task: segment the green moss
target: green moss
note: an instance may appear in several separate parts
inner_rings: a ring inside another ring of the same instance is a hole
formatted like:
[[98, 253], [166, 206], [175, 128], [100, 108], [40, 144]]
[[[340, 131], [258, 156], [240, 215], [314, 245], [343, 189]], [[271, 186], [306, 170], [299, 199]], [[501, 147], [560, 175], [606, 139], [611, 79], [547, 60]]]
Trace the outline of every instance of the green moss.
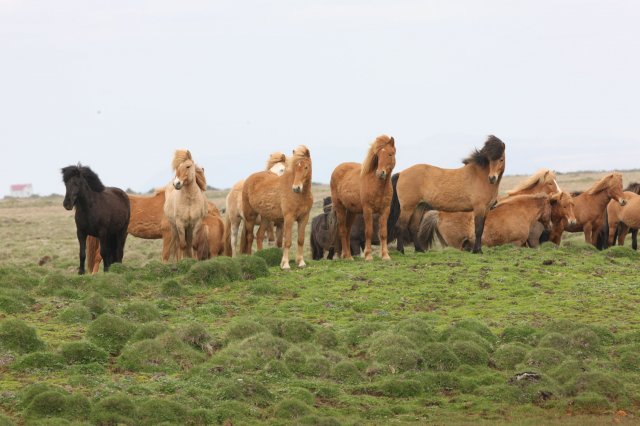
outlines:
[[636, 250], [634, 250], [629, 246], [613, 246], [602, 252], [607, 256], [605, 257], [614, 258], [625, 258], [635, 260], [637, 260], [640, 256]]
[[335, 332], [330, 329], [324, 328], [319, 330], [315, 335], [315, 342], [321, 346], [328, 349], [332, 349], [337, 347], [339, 343], [338, 338]]
[[275, 406], [274, 412], [274, 416], [278, 418], [284, 419], [288, 419], [293, 420], [298, 419], [310, 413], [311, 409], [308, 405], [296, 399], [284, 399]]
[[570, 409], [572, 410], [574, 414], [601, 415], [611, 411], [613, 407], [611, 403], [603, 396], [597, 393], [591, 392], [586, 392], [586, 393], [576, 396], [571, 403]]
[[618, 364], [621, 369], [625, 371], [636, 372], [640, 372], [640, 353], [636, 352], [629, 351], [621, 354], [619, 359]]
[[330, 417], [324, 417], [309, 415], [303, 417], [298, 420], [299, 424], [303, 425], [316, 426], [340, 426], [341, 422], [334, 418]]
[[168, 297], [178, 297], [186, 294], [186, 290], [177, 280], [173, 279], [169, 279], [162, 282], [161, 287], [161, 295]]
[[481, 347], [485, 351], [490, 353], [493, 349], [492, 344], [477, 333], [468, 330], [462, 329], [454, 329], [444, 335], [447, 336], [447, 341], [450, 343], [461, 341], [462, 342], [472, 342], [476, 344]]
[[427, 322], [419, 318], [408, 318], [398, 323], [395, 327], [397, 333], [408, 338], [418, 346], [421, 346], [428, 342], [435, 341], [435, 333], [432, 326]]
[[97, 316], [106, 312], [108, 308], [108, 305], [105, 299], [100, 294], [94, 293], [87, 297], [83, 300], [83, 304], [88, 308], [91, 313]]
[[419, 396], [423, 392], [422, 384], [416, 380], [410, 380], [397, 378], [393, 378], [385, 381], [378, 386], [385, 396], [396, 398], [406, 398]]
[[240, 280], [242, 277], [242, 272], [239, 264], [233, 261], [233, 259], [226, 257], [217, 257], [209, 260], [199, 262], [193, 265], [185, 275], [184, 279], [187, 283], [203, 285], [210, 287], [220, 287], [231, 282]]
[[259, 277], [265, 277], [269, 275], [268, 265], [265, 259], [261, 257], [257, 256], [249, 256], [244, 255], [233, 258], [239, 265], [241, 269], [242, 278], [246, 280], [250, 280], [255, 279]]
[[566, 336], [560, 333], [556, 332], [551, 332], [544, 335], [540, 340], [538, 346], [541, 347], [554, 349], [561, 352], [566, 353], [571, 349], [571, 343], [570, 339]]
[[171, 265], [161, 262], [157, 260], [152, 260], [143, 267], [140, 271], [140, 276], [146, 280], [157, 281], [161, 279], [164, 279], [172, 273], [172, 269]]
[[102, 398], [93, 404], [90, 415], [90, 419], [92, 423], [100, 425], [134, 425], [137, 414], [136, 406], [129, 395], [123, 394], [117, 394]]
[[241, 340], [259, 333], [266, 332], [268, 328], [252, 320], [244, 318], [240, 318], [235, 320], [229, 325], [227, 330], [226, 337], [229, 340]]
[[315, 332], [314, 327], [309, 323], [303, 320], [293, 318], [284, 321], [280, 328], [280, 336], [287, 340], [296, 343], [310, 340], [313, 336]]
[[25, 410], [26, 417], [31, 418], [59, 417], [69, 419], [86, 419], [91, 407], [89, 402], [83, 395], [70, 395], [54, 390], [49, 390], [38, 394], [33, 397]]
[[294, 387], [287, 390], [287, 398], [295, 399], [300, 401], [309, 406], [313, 406], [315, 402], [315, 396], [308, 390], [304, 388], [298, 387]]
[[85, 306], [79, 305], [73, 305], [63, 311], [59, 316], [60, 320], [65, 323], [71, 324], [80, 323], [86, 323], [92, 320], [92, 314], [89, 309]]
[[451, 344], [451, 349], [458, 358], [461, 364], [476, 365], [487, 365], [488, 361], [488, 354], [481, 346], [474, 342], [456, 341]]
[[21, 354], [44, 350], [45, 346], [44, 342], [38, 338], [35, 329], [31, 327], [23, 321], [15, 319], [7, 319], [0, 322], [0, 349], [13, 351]]
[[11, 366], [12, 369], [18, 371], [23, 371], [46, 370], [51, 371], [63, 369], [65, 365], [63, 358], [59, 355], [48, 352], [34, 352], [25, 355], [16, 360]]
[[24, 290], [20, 289], [4, 288], [0, 288], [0, 312], [4, 312], [8, 314], [24, 313], [28, 311], [35, 302], [35, 300], [28, 295]]
[[190, 271], [191, 268], [195, 265], [199, 263], [196, 259], [192, 258], [183, 258], [175, 264], [170, 266], [172, 271], [177, 273], [178, 274], [185, 274]]
[[218, 417], [215, 411], [213, 410], [202, 408], [198, 408], [188, 412], [187, 417], [185, 423], [186, 426], [202, 426], [213, 425], [218, 423]]
[[454, 328], [461, 330], [466, 330], [475, 333], [491, 344], [495, 344], [497, 342], [497, 338], [486, 325], [479, 321], [474, 319], [465, 319], [459, 321], [454, 324]]
[[586, 327], [582, 327], [574, 331], [570, 335], [570, 340], [573, 351], [578, 357], [583, 357], [600, 352], [601, 341], [599, 336], [592, 330]]
[[13, 426], [15, 425], [13, 421], [8, 417], [2, 414], [0, 414], [0, 426]]
[[331, 375], [333, 378], [335, 380], [342, 383], [360, 383], [363, 378], [362, 374], [355, 364], [351, 361], [345, 360], [334, 365]]
[[147, 302], [134, 302], [127, 305], [122, 311], [121, 315], [130, 321], [140, 323], [144, 323], [161, 319], [161, 314], [159, 310], [153, 305]]
[[123, 299], [131, 294], [131, 290], [124, 276], [113, 274], [95, 275], [95, 282], [92, 287], [95, 292], [106, 298]]
[[260, 250], [255, 253], [254, 256], [259, 257], [265, 260], [265, 261], [269, 267], [279, 266], [283, 255], [282, 249], [278, 248], [269, 248]]
[[539, 331], [528, 325], [517, 325], [511, 326], [505, 328], [500, 336], [501, 341], [505, 343], [521, 343], [532, 346], [536, 346], [540, 337]]
[[106, 363], [108, 359], [108, 353], [103, 349], [87, 341], [80, 341], [63, 344], [60, 351], [61, 355], [68, 364], [77, 364], [100, 363]]
[[389, 369], [393, 373], [404, 372], [417, 369], [421, 363], [422, 359], [418, 351], [404, 347], [384, 347], [379, 349], [377, 348], [370, 354], [374, 360]]
[[212, 338], [202, 324], [193, 323], [183, 326], [176, 332], [181, 341], [196, 349], [205, 351], [211, 347], [211, 342]]
[[537, 348], [530, 351], [526, 356], [524, 362], [527, 366], [536, 367], [544, 370], [555, 367], [563, 362], [565, 358], [564, 354], [557, 350], [550, 348]]
[[550, 370], [549, 375], [560, 384], [564, 384], [585, 371], [586, 369], [581, 361], [573, 359], [568, 359], [563, 362], [556, 367]]
[[438, 342], [431, 342], [424, 345], [421, 352], [423, 363], [425, 367], [431, 370], [442, 371], [451, 371], [456, 369], [460, 365], [460, 360], [446, 344]]
[[285, 354], [283, 359], [285, 363], [289, 370], [297, 374], [303, 373], [306, 365], [306, 357], [304, 353], [300, 349], [296, 347], [291, 347]]
[[498, 370], [512, 370], [523, 361], [527, 353], [527, 349], [523, 346], [519, 344], [504, 344], [497, 348], [491, 357], [491, 361]]
[[623, 396], [625, 392], [623, 384], [611, 374], [597, 371], [591, 372], [584, 372], [573, 379], [566, 387], [566, 393], [570, 396], [574, 396], [585, 393], [596, 393], [606, 397], [610, 400], [615, 400]]
[[328, 377], [330, 373], [332, 365], [327, 359], [321, 356], [311, 356], [307, 358], [305, 366], [303, 371], [305, 375], [315, 377]]
[[268, 377], [277, 378], [287, 378], [292, 376], [292, 373], [284, 362], [280, 360], [272, 360], [265, 366], [263, 370], [263, 374]]
[[204, 361], [203, 355], [191, 348], [172, 333], [166, 333], [153, 339], [147, 339], [127, 345], [123, 350], [121, 355], [118, 359], [118, 364], [127, 371], [155, 373], [156, 372], [176, 372], [182, 369], [187, 369]]
[[136, 331], [136, 327], [130, 322], [120, 317], [109, 314], [103, 314], [94, 321], [88, 328], [87, 333], [87, 337], [91, 342], [115, 355], [119, 354], [126, 343]]
[[367, 322], [361, 322], [350, 328], [346, 334], [346, 343], [351, 346], [358, 346], [360, 345], [376, 332], [381, 330], [384, 328], [381, 323]]
[[417, 377], [421, 382], [426, 393], [431, 394], [442, 392], [447, 392], [458, 391], [461, 387], [461, 381], [458, 374], [450, 372], [426, 372]]
[[162, 334], [169, 330], [166, 324], [159, 322], [150, 322], [145, 324], [140, 325], [132, 336], [129, 341], [131, 342], [135, 342], [146, 339], [152, 339]]
[[150, 399], [140, 403], [138, 407], [138, 420], [140, 425], [145, 425], [153, 426], [164, 423], [171, 424], [184, 424], [187, 417], [187, 411], [184, 406], [176, 402], [170, 400], [156, 399]]

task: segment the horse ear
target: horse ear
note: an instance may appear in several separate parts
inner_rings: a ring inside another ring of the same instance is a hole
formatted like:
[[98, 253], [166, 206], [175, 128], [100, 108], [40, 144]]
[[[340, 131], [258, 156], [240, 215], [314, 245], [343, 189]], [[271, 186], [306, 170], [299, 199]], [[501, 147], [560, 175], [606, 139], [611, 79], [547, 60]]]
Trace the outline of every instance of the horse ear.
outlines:
[[395, 147], [395, 142], [394, 137], [390, 137], [389, 145], [392, 145], [390, 146]]
[[189, 149], [188, 151], [187, 149], [186, 155], [187, 153], [187, 158], [191, 160], [192, 160], [192, 156]]
[[550, 204], [553, 206], [559, 202], [560, 198], [562, 195], [562, 193], [556, 193], [550, 196]]

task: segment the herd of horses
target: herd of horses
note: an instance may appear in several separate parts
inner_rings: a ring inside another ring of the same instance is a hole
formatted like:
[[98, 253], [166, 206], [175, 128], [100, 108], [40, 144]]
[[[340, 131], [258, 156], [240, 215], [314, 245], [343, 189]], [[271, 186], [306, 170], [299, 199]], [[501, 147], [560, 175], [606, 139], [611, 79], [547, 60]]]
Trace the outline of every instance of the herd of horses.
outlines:
[[[372, 142], [362, 163], [347, 162], [336, 166], [330, 178], [331, 197], [324, 199], [324, 212], [312, 220], [311, 243], [313, 259], [322, 259], [326, 250], [330, 260], [336, 254], [345, 260], [362, 251], [365, 260], [372, 260], [372, 244], [380, 244], [380, 257], [389, 261], [388, 243], [396, 239], [398, 251], [404, 253], [404, 244], [413, 244], [416, 251], [429, 250], [438, 239], [441, 245], [482, 253], [482, 246], [506, 244], [535, 247], [546, 240], [559, 245], [563, 232], [583, 232], [586, 242], [602, 248], [618, 243], [622, 245], [628, 232], [632, 232], [633, 248], [637, 250], [637, 230], [640, 226], [640, 184], [631, 184], [623, 191], [621, 173], [609, 173], [584, 192], [570, 194], [561, 190], [552, 171], [541, 169], [501, 197], [497, 195], [505, 168], [505, 144], [495, 136], [489, 136], [481, 149], [475, 149], [458, 169], [446, 169], [420, 163], [393, 175], [396, 159], [396, 144], [393, 137], [381, 135]], [[163, 240], [162, 261], [192, 257], [202, 260], [221, 255], [251, 254], [255, 237], [258, 250], [262, 249], [265, 235], [283, 249], [280, 267], [288, 271], [293, 225], [297, 222], [297, 246], [295, 262], [299, 268], [306, 266], [303, 254], [306, 227], [313, 203], [311, 154], [307, 146], [301, 145], [289, 157], [279, 152], [270, 155], [266, 169], [252, 174], [234, 185], [227, 197], [224, 217], [215, 205], [207, 200], [204, 169], [197, 164], [188, 150], [176, 150], [172, 162], [174, 179], [150, 196], [128, 194], [117, 188], [105, 187], [90, 168], [79, 164], [61, 169], [66, 192], [63, 204], [68, 211], [74, 208], [80, 259], [79, 274], [85, 273], [85, 259], [90, 272], [96, 273], [102, 260], [105, 273], [113, 263], [122, 262], [127, 234], [141, 238]], [[260, 226], [254, 238], [254, 225]]]

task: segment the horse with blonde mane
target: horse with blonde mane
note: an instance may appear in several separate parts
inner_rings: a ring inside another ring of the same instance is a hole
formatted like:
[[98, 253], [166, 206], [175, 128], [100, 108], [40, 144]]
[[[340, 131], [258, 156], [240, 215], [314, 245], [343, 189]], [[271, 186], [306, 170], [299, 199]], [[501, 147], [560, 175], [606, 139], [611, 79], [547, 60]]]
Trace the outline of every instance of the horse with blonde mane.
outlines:
[[584, 192], [578, 193], [574, 196], [574, 210], [577, 221], [575, 225], [569, 225], [564, 229], [569, 232], [584, 232], [585, 242], [597, 246], [597, 238], [604, 221], [604, 214], [610, 200], [615, 200], [623, 207], [626, 203], [623, 192], [622, 179], [622, 174], [617, 172], [606, 175]]
[[[305, 229], [313, 202], [313, 196], [311, 191], [312, 169], [312, 163], [309, 149], [302, 145], [293, 151], [293, 155], [287, 159], [285, 171], [281, 177], [269, 171], [265, 171], [252, 174], [244, 182], [242, 193], [242, 207], [245, 220], [244, 238], [246, 239], [246, 254], [251, 254], [252, 245], [254, 237], [253, 227], [259, 214], [263, 223], [270, 221], [275, 223], [283, 222], [284, 238], [284, 247], [280, 267], [286, 270], [290, 269], [289, 260], [289, 252], [292, 242], [292, 228], [294, 220], [298, 225], [296, 263], [298, 267], [306, 267], [303, 257], [303, 250], [305, 235]], [[261, 239], [259, 234], [258, 239], [258, 245]]]
[[381, 256], [383, 260], [390, 260], [387, 245], [387, 223], [393, 191], [390, 178], [395, 164], [396, 151], [394, 138], [386, 135], [380, 135], [372, 142], [363, 163], [343, 163], [337, 166], [332, 173], [330, 182], [333, 205], [337, 220], [343, 259], [352, 259], [349, 239], [355, 215], [362, 212], [365, 226], [365, 243], [364, 254], [366, 262], [372, 260], [371, 242], [373, 233], [373, 215], [378, 213]]
[[[547, 228], [551, 226], [552, 208], [557, 205], [561, 194], [548, 195], [544, 193], [517, 195], [506, 197], [487, 213], [482, 244], [490, 247], [505, 244], [513, 244], [521, 247], [527, 242], [531, 228], [538, 223], [543, 223]], [[473, 218], [468, 213], [456, 212], [430, 211], [423, 217], [418, 234], [418, 239], [425, 248], [430, 248], [437, 237], [443, 247], [451, 246], [459, 249], [468, 248], [475, 244], [474, 225]]]
[[426, 164], [417, 164], [395, 175], [392, 179], [394, 193], [392, 201], [389, 226], [396, 225], [397, 231], [398, 250], [403, 253], [408, 224], [418, 203], [426, 203], [430, 209], [452, 212], [474, 212], [475, 239], [473, 253], [480, 253], [486, 213], [496, 201], [500, 182], [505, 169], [505, 144], [495, 136], [490, 135], [481, 150], [476, 150], [467, 158], [463, 160], [464, 167], [456, 169], [444, 169]]
[[200, 176], [196, 171], [197, 167], [190, 152], [186, 150], [177, 150], [172, 161], [172, 165], [175, 175], [173, 182], [165, 187], [166, 197], [164, 208], [164, 212], [171, 228], [171, 246], [175, 251], [177, 261], [184, 256], [193, 257], [193, 250], [194, 239], [198, 234], [208, 210], [208, 204], [204, 192], [206, 188], [206, 181], [204, 177], [204, 173]]
[[[239, 180], [231, 189], [226, 198], [226, 205], [225, 228], [229, 231], [225, 235], [225, 255], [236, 257], [237, 254], [237, 238], [241, 223], [244, 220], [242, 210], [242, 189], [244, 184], [244, 180]], [[266, 165], [266, 170], [280, 177], [284, 173], [286, 160], [285, 154], [281, 152], [275, 152], [270, 155]], [[271, 243], [276, 240], [273, 229], [273, 223], [268, 223], [264, 228], [260, 220], [261, 229], [257, 232], [263, 234], [265, 227], [268, 234], [269, 242]], [[277, 246], [281, 248], [282, 242], [282, 237], [281, 226], [278, 226]], [[247, 241], [241, 237], [240, 253], [246, 251], [244, 244]]]

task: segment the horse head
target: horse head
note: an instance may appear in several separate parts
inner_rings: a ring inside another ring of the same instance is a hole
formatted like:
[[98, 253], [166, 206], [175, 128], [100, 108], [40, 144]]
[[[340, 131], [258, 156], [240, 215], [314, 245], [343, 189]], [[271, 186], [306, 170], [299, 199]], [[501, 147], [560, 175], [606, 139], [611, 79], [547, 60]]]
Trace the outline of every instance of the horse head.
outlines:
[[551, 229], [552, 225], [552, 208], [551, 201], [550, 197], [545, 195], [543, 199], [543, 205], [541, 214], [539, 220], [539, 222], [543, 224], [546, 229]]
[[79, 164], [76, 166], [68, 166], [61, 169], [66, 190], [63, 206], [67, 210], [71, 210], [76, 203], [79, 196], [83, 191], [91, 190], [95, 192], [102, 192], [105, 188], [96, 173], [92, 171], [89, 167]]
[[381, 148], [377, 153], [377, 165], [375, 173], [379, 179], [384, 180], [390, 177], [395, 166], [396, 162], [396, 153], [395, 142], [393, 137], [391, 137], [386, 145]]
[[464, 165], [474, 163], [484, 169], [488, 168], [488, 179], [490, 184], [495, 184], [499, 183], [505, 170], [505, 144], [499, 139], [493, 135], [490, 135], [481, 150], [475, 150], [467, 159], [463, 160]]
[[302, 193], [305, 188], [305, 185], [309, 185], [311, 181], [312, 171], [312, 164], [309, 149], [302, 145], [295, 149], [292, 156], [289, 160], [290, 167], [293, 167], [293, 176], [292, 191], [295, 193]]
[[623, 197], [622, 174], [615, 172], [610, 175], [606, 178], [609, 182], [607, 188], [607, 194], [609, 197], [618, 201], [621, 206], [625, 206], [627, 202]]
[[567, 192], [562, 192], [551, 195], [550, 202], [552, 210], [552, 221], [557, 221], [566, 220], [570, 226], [575, 226], [577, 222], [574, 211], [574, 202], [572, 197]]
[[176, 190], [179, 190], [183, 187], [189, 185], [195, 181], [196, 173], [196, 168], [195, 163], [191, 160], [185, 160], [177, 166], [175, 176], [173, 181], [173, 185]]

